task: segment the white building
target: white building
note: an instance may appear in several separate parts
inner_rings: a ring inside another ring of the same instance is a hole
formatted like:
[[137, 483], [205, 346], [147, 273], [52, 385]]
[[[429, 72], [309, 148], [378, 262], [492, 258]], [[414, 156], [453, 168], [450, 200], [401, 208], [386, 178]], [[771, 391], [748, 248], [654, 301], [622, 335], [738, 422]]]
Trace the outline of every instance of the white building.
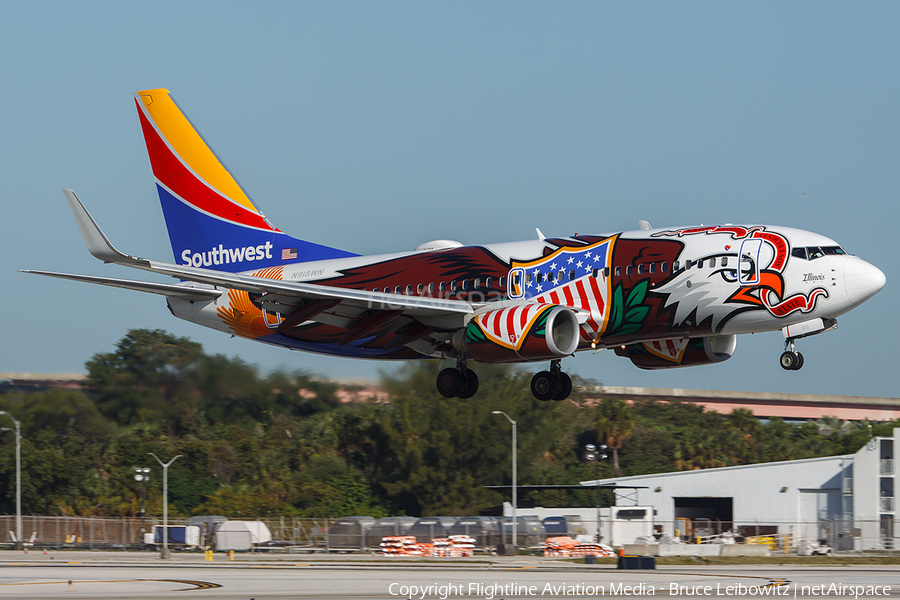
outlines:
[[895, 524], [897, 518], [895, 496], [895, 473], [894, 450], [900, 442], [900, 428], [894, 428], [892, 437], [877, 437], [872, 439], [854, 455], [854, 476], [852, 484], [852, 508], [858, 536], [855, 549], [862, 550], [869, 549], [863, 540], [876, 539], [881, 540], [880, 549], [893, 549], [897, 547], [896, 535], [900, 532]]
[[894, 522], [896, 517], [895, 488], [894, 447], [900, 443], [900, 428], [894, 428], [892, 437], [875, 438], [853, 455], [840, 456], [608, 479], [582, 483], [588, 485], [641, 486], [625, 498], [617, 497], [616, 506], [652, 507], [656, 532], [690, 538], [733, 530], [746, 536], [759, 535], [792, 535], [794, 539], [824, 539], [837, 550], [879, 550], [897, 547]]

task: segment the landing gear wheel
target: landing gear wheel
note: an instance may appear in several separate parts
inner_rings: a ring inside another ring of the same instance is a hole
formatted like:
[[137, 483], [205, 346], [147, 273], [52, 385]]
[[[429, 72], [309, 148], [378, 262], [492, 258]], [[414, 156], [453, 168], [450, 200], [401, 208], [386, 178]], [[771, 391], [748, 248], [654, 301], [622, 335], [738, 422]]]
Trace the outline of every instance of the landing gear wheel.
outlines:
[[560, 386], [560, 379], [548, 371], [542, 371], [535, 374], [531, 382], [531, 389], [532, 393], [538, 400], [547, 401], [552, 400], [559, 390]]
[[572, 391], [573, 386], [571, 378], [566, 373], [562, 372], [558, 376], [559, 382], [559, 389], [552, 399], [555, 401], [562, 401], [569, 397]]
[[468, 399], [474, 396], [478, 389], [479, 384], [479, 380], [475, 372], [470, 370], [467, 370], [464, 378], [465, 384], [462, 390], [457, 395], [458, 398], [463, 399]]
[[780, 358], [780, 364], [783, 369], [788, 370], [797, 370], [803, 366], [803, 359], [801, 354], [793, 351], [785, 351]]
[[457, 396], [463, 388], [465, 382], [461, 373], [455, 368], [446, 368], [441, 371], [438, 376], [436, 382], [436, 386], [439, 393], [446, 398], [452, 398]]

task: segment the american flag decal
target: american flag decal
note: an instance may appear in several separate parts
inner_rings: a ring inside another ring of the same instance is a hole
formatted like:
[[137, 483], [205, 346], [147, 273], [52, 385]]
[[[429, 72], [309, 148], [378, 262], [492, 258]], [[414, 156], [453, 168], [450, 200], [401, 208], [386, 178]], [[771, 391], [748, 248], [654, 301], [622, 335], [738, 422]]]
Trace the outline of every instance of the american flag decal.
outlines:
[[522, 285], [524, 289], [523, 298], [534, 299], [537, 303], [559, 305], [582, 309], [591, 313], [589, 318], [582, 326], [583, 334], [591, 340], [604, 330], [607, 319], [611, 280], [609, 271], [615, 238], [610, 238], [601, 242], [581, 247], [563, 247], [546, 257], [526, 263], [514, 262], [513, 267], [523, 269], [525, 276]]
[[294, 248], [288, 250], [287, 248], [282, 250], [281, 260], [287, 260], [296, 259], [297, 257], [298, 249]]

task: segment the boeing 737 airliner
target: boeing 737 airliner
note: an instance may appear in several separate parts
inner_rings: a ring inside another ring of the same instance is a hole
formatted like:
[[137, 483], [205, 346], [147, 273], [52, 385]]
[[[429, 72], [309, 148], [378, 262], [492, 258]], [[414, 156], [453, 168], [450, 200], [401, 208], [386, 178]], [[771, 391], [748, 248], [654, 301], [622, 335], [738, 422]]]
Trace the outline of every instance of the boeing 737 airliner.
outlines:
[[532, 381], [532, 393], [540, 400], [564, 400], [572, 390], [571, 379], [561, 369], [561, 360], [579, 351], [609, 348], [645, 370], [718, 363], [733, 356], [737, 334], [782, 330], [786, 343], [779, 362], [784, 369], [798, 370], [804, 357], [794, 349], [796, 339], [835, 329], [836, 318], [876, 294], [886, 283], [881, 270], [846, 251], [836, 242], [816, 233], [781, 226], [731, 225], [654, 229], [644, 221], [638, 231], [548, 238], [539, 232], [533, 240], [468, 247], [451, 240], [429, 241], [409, 252], [369, 257], [291, 237], [272, 225], [220, 161], [164, 88], [137, 92], [135, 101], [175, 259], [173, 264], [124, 255], [111, 244], [71, 189], [64, 192], [89, 251], [100, 260], [171, 276], [179, 283], [158, 283], [35, 271], [28, 272], [164, 295], [174, 316], [234, 335], [288, 348], [347, 357], [400, 360], [430, 358], [455, 360], [455, 367], [443, 369], [437, 377], [437, 390], [445, 397], [472, 398], [479, 381], [470, 363], [550, 362]]

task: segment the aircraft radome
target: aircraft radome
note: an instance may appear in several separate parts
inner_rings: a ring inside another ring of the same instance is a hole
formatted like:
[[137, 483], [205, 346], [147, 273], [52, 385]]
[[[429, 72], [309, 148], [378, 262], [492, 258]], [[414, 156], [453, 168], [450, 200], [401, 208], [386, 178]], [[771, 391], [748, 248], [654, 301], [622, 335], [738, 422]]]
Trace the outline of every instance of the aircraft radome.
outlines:
[[472, 398], [479, 384], [471, 363], [549, 362], [532, 380], [532, 393], [541, 400], [563, 400], [571, 393], [572, 381], [561, 369], [561, 360], [579, 351], [610, 348], [644, 370], [719, 363], [734, 354], [738, 334], [782, 330], [786, 342], [779, 364], [792, 371], [803, 366], [803, 356], [794, 350], [795, 340], [835, 329], [836, 318], [876, 294], [886, 282], [880, 269], [848, 253], [835, 241], [815, 233], [782, 226], [740, 225], [652, 228], [644, 221], [638, 231], [548, 238], [540, 234], [527, 241], [469, 246], [448, 239], [426, 242], [409, 252], [368, 257], [291, 237], [275, 227], [258, 209], [163, 88], [137, 92], [135, 101], [175, 259], [173, 264], [124, 255], [112, 245], [71, 190], [64, 191], [89, 251], [100, 260], [172, 276], [180, 282], [167, 284], [35, 271], [30, 272], [163, 295], [174, 316], [241, 337], [288, 348], [338, 356], [388, 360], [453, 359], [457, 364], [438, 373], [437, 388], [444, 397]]

